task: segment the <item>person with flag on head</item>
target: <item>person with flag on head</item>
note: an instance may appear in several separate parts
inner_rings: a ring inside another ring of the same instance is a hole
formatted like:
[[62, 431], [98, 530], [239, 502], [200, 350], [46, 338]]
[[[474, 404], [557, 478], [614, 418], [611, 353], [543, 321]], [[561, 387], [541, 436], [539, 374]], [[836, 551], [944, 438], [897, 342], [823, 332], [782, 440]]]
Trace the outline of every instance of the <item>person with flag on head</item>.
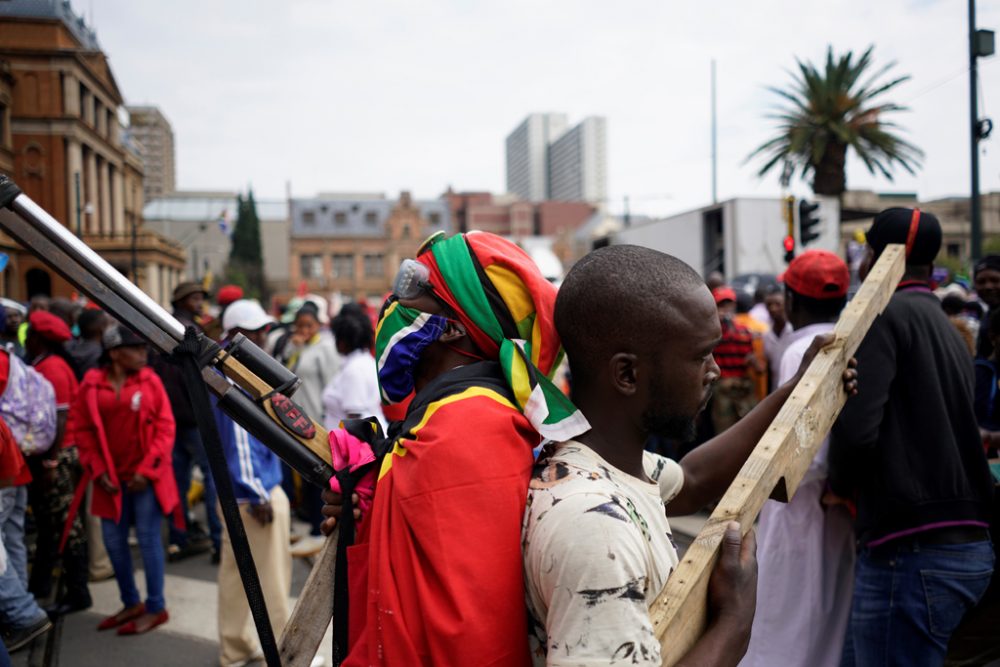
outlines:
[[[757, 603], [750, 643], [741, 667], [783, 665], [809, 667], [837, 667], [840, 663], [851, 601], [854, 554], [853, 521], [847, 508], [839, 505], [824, 508], [821, 502], [827, 483], [828, 440], [822, 444], [790, 502], [766, 501], [758, 521], [758, 584]], [[839, 256], [824, 250], [809, 250], [794, 258], [783, 275], [787, 320], [793, 328], [784, 338], [784, 348], [777, 366], [777, 387], [794, 378], [810, 345], [816, 337], [833, 332], [837, 320], [846, 303], [850, 279], [849, 267]]]
[[993, 571], [994, 555], [988, 529], [993, 487], [974, 408], [974, 364], [958, 332], [949, 322], [930, 286], [931, 271], [943, 237], [940, 223], [934, 215], [917, 209], [891, 208], [877, 214], [866, 236], [868, 243], [860, 272], [863, 279], [889, 243], [906, 245], [906, 270], [884, 312], [874, 322], [856, 353], [864, 389], [856, 400], [848, 401], [832, 430], [829, 452], [829, 480], [832, 491], [842, 498], [856, 498], [858, 551], [846, 650], [853, 653], [857, 665], [910, 664], [943, 664], [953, 630], [985, 592]]
[[[397, 403], [414, 394], [404, 421], [390, 426], [389, 452], [380, 463], [374, 503], [361, 520], [358, 543], [349, 551], [350, 611], [350, 647], [344, 665], [530, 665], [524, 604], [520, 530], [534, 450], [543, 438], [569, 438], [588, 429], [586, 420], [548, 378], [563, 355], [552, 317], [556, 290], [522, 249], [491, 233], [470, 232], [446, 238], [438, 234], [423, 245], [415, 259], [404, 260], [376, 329], [376, 362], [383, 403]], [[324, 529], [330, 531], [342, 510], [340, 496], [327, 490]]]

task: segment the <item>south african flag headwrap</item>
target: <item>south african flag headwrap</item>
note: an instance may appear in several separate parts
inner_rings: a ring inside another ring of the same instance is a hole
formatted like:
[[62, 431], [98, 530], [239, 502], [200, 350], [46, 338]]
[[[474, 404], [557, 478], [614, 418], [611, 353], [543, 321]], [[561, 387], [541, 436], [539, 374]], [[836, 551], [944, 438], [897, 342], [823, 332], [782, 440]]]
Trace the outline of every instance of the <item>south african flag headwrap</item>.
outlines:
[[541, 273], [533, 261], [521, 248], [496, 235], [482, 232], [469, 232], [438, 241], [416, 259], [430, 269], [429, 280], [436, 296], [447, 304], [466, 328], [471, 339], [488, 357], [499, 361], [520, 409], [543, 437], [559, 441], [573, 438], [589, 430], [590, 426], [585, 417], [548, 377], [556, 370], [562, 357], [561, 343], [554, 324], [554, 308], [557, 290]]

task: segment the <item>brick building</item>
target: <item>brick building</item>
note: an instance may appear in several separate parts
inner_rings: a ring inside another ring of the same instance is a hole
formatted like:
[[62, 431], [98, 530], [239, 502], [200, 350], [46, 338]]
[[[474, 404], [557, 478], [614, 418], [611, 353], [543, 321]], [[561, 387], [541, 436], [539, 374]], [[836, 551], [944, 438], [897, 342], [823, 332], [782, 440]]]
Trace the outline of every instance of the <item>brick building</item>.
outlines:
[[473, 230], [486, 231], [515, 239], [532, 236], [557, 236], [570, 233], [578, 228], [594, 214], [596, 208], [589, 204], [580, 202], [554, 201], [527, 202], [510, 195], [495, 196], [486, 192], [455, 193], [449, 189], [442, 197], [448, 204], [455, 231], [462, 232]]
[[421, 243], [435, 231], [451, 232], [449, 209], [445, 199], [414, 201], [408, 192], [403, 192], [395, 203], [381, 195], [323, 195], [313, 198], [294, 198], [289, 201], [291, 227], [290, 246], [289, 283], [293, 289], [303, 284], [308, 291], [326, 295], [338, 293], [355, 300], [366, 299], [376, 305], [390, 288], [402, 259], [414, 256]]
[[[106, 58], [93, 33], [65, 0], [6, 0], [0, 4], [0, 60], [8, 62], [11, 79], [9, 97], [9, 123], [4, 124], [3, 133], [10, 132], [13, 166], [8, 171], [26, 194], [80, 236], [91, 247], [156, 300], [164, 302], [180, 278], [184, 265], [184, 253], [176, 244], [142, 227], [143, 169], [137, 146], [121, 123], [123, 98]], [[74, 290], [68, 283], [6, 237], [0, 236], [0, 251], [10, 254], [10, 263], [0, 282], [2, 294], [22, 301], [36, 294], [68, 297]], [[0, 105], [4, 98], [0, 83]], [[4, 154], [0, 149], [0, 169]]]

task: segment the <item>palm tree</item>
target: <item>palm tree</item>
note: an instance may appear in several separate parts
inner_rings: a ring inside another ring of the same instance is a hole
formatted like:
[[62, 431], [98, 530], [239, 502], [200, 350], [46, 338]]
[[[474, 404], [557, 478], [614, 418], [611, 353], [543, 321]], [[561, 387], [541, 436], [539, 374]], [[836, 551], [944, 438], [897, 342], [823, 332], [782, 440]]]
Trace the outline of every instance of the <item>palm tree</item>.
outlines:
[[901, 105], [875, 100], [911, 77], [902, 76], [886, 81], [879, 81], [896, 63], [890, 63], [870, 74], [873, 45], [856, 60], [851, 50], [836, 59], [831, 45], [823, 69], [797, 59], [798, 73], [791, 73], [793, 81], [789, 88], [767, 87], [787, 104], [767, 116], [778, 121], [779, 133], [756, 149], [747, 159], [763, 156], [764, 162], [758, 173], [761, 177], [780, 163], [787, 177], [799, 168], [803, 178], [811, 174], [813, 191], [818, 195], [840, 196], [846, 190], [845, 161], [848, 148], [853, 149], [873, 175], [877, 172], [892, 180], [891, 169], [896, 163], [912, 175], [919, 166], [923, 151], [894, 133], [898, 126], [882, 119], [887, 113], [906, 110]]

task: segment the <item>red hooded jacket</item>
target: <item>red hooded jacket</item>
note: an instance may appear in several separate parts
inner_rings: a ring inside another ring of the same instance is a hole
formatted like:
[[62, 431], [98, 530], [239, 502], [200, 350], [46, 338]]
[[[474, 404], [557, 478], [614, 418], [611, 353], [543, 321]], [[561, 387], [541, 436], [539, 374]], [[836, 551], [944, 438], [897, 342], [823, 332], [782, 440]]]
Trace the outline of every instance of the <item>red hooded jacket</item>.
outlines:
[[[128, 383], [138, 382], [143, 396], [139, 409], [139, 444], [144, 454], [136, 472], [149, 480], [164, 514], [170, 515], [179, 505], [179, 497], [173, 473], [172, 454], [175, 432], [175, 423], [169, 400], [161, 380], [151, 368], [143, 367]], [[115, 464], [111, 457], [105, 430], [97, 405], [97, 389], [108, 382], [106, 368], [97, 368], [87, 372], [80, 387], [75, 410], [75, 440], [85, 473], [81, 486], [105, 473], [116, 486], [122, 482], [117, 477]], [[91, 511], [96, 516], [118, 521], [121, 515], [121, 494], [109, 494], [100, 485], [94, 484]]]

